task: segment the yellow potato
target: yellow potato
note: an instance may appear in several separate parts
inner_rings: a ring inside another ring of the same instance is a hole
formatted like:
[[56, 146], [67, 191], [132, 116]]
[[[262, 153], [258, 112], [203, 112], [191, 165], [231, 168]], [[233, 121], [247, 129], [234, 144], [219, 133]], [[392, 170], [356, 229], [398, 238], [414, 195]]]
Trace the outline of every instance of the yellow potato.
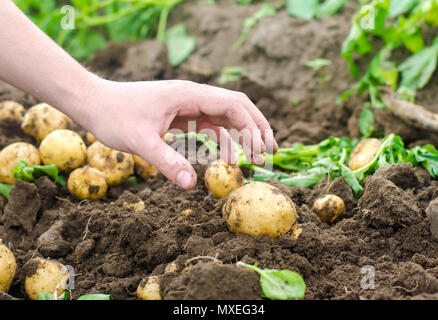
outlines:
[[217, 160], [210, 164], [209, 165], [205, 173], [204, 180], [206, 186], [213, 195], [218, 198], [222, 198], [226, 197], [229, 193], [238, 188], [242, 186], [244, 182], [242, 172], [240, 168], [231, 166], [227, 164], [222, 160]]
[[4, 245], [0, 239], [0, 291], [8, 292], [14, 278], [17, 266], [16, 263], [15, 258], [11, 251]]
[[293, 201], [285, 195], [277, 188], [266, 183], [262, 182], [252, 182], [232, 192], [221, 210], [231, 231], [256, 236], [266, 235], [276, 237], [288, 233], [296, 222], [297, 214]]
[[147, 278], [142, 280], [139, 285], [137, 289], [137, 295], [138, 299], [143, 300], [162, 300], [160, 289], [159, 278], [156, 276], [151, 276]]
[[25, 112], [25, 111], [24, 107], [20, 104], [16, 102], [12, 101], [4, 101], [0, 103], [0, 120], [9, 119], [17, 120], [17, 121], [21, 122], [23, 119]]
[[84, 142], [80, 136], [76, 132], [69, 130], [62, 130], [64, 129], [51, 132], [41, 143], [39, 148], [42, 162], [46, 165], [56, 165], [60, 171], [67, 171], [75, 169], [81, 166], [86, 160], [86, 147]]
[[9, 184], [13, 184], [15, 180], [13, 173], [11, 171], [16, 168], [18, 161], [25, 161], [29, 166], [36, 165], [40, 165], [40, 154], [37, 148], [32, 145], [28, 143], [22, 142], [18, 142], [9, 145], [0, 151], [0, 181]]
[[322, 222], [328, 223], [332, 223], [339, 219], [343, 217], [345, 213], [345, 205], [343, 199], [335, 195], [328, 194], [330, 195], [325, 195], [316, 200], [313, 205], [312, 209], [320, 218]]
[[41, 141], [48, 135], [52, 132], [56, 130], [63, 129], [70, 129], [73, 124], [71, 119], [67, 116], [61, 112], [56, 109], [45, 103], [41, 103], [30, 108], [25, 115], [21, 126], [24, 132], [34, 137], [39, 141]]
[[95, 142], [88, 148], [87, 153], [88, 164], [92, 167], [104, 172], [107, 178], [107, 182], [108, 186], [113, 186], [118, 185], [126, 181], [133, 172], [134, 168], [134, 162], [132, 154], [117, 151], [106, 146], [99, 142]]
[[82, 200], [86, 199], [93, 200], [99, 199], [103, 197], [106, 193], [107, 189], [106, 177], [104, 173], [94, 168], [88, 166], [76, 169], [70, 174], [68, 181], [68, 188], [71, 194]]
[[158, 173], [158, 169], [145, 160], [136, 155], [133, 155], [133, 161], [134, 159], [136, 173], [144, 179], [148, 179], [148, 178], [156, 176]]
[[87, 132], [86, 137], [87, 142], [90, 144], [92, 144], [97, 141], [96, 137], [92, 134], [89, 132]]
[[364, 140], [357, 145], [352, 152], [349, 159], [348, 163], [348, 167], [353, 171], [361, 168], [371, 162], [374, 157], [379, 150], [382, 144], [380, 140], [374, 138], [370, 138]]
[[25, 277], [25, 291], [31, 300], [36, 300], [39, 293], [48, 293], [55, 294], [59, 296], [63, 293], [67, 286], [67, 283], [69, 279], [69, 273], [67, 268], [57, 261], [38, 258], [34, 258], [26, 263], [23, 268], [26, 272]]

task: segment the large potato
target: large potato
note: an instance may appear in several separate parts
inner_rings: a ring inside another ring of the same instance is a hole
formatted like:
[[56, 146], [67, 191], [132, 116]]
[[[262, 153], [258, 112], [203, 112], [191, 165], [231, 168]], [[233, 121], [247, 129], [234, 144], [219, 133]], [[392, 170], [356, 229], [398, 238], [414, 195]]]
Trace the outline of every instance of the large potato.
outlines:
[[133, 159], [135, 164], [135, 170], [137, 174], [145, 180], [158, 174], [158, 169], [145, 160], [140, 157], [136, 155], [133, 155]]
[[20, 104], [16, 102], [12, 101], [4, 101], [0, 103], [0, 120], [9, 119], [18, 120], [16, 121], [22, 122], [25, 111], [24, 107]]
[[15, 180], [13, 173], [11, 171], [16, 168], [19, 161], [25, 161], [29, 166], [36, 165], [40, 165], [40, 154], [37, 148], [32, 145], [28, 143], [22, 142], [18, 142], [9, 145], [0, 151], [0, 181], [9, 184], [13, 184]]
[[80, 135], [73, 131], [61, 129], [63, 130], [56, 130], [50, 133], [41, 143], [39, 148], [42, 162], [46, 165], [56, 165], [60, 171], [67, 171], [75, 169], [81, 166], [86, 160], [86, 146]]
[[243, 185], [244, 181], [242, 172], [240, 168], [231, 166], [226, 163], [222, 160], [217, 160], [210, 164], [209, 165], [205, 173], [204, 180], [206, 186], [213, 195], [218, 198], [222, 198], [226, 197], [229, 193]]
[[85, 167], [76, 169], [70, 174], [68, 181], [68, 188], [71, 193], [79, 199], [83, 200], [85, 199], [94, 200], [102, 198], [105, 194], [107, 190], [106, 178], [105, 174], [97, 169], [86, 166]]
[[147, 278], [142, 280], [139, 285], [137, 291], [137, 295], [138, 299], [143, 300], [162, 300], [161, 294], [160, 293], [160, 289], [159, 278], [156, 276], [151, 276]]
[[30, 108], [25, 115], [21, 126], [24, 132], [34, 137], [39, 141], [41, 141], [48, 135], [52, 132], [56, 130], [63, 129], [68, 129], [72, 127], [72, 120], [67, 116], [61, 112], [56, 109], [45, 103], [41, 103]]
[[4, 245], [0, 239], [0, 291], [7, 292], [9, 289], [15, 275], [17, 265], [16, 264], [15, 258], [11, 251]]
[[106, 146], [99, 142], [94, 142], [87, 150], [88, 165], [101, 171], [106, 174], [108, 187], [118, 185], [126, 181], [133, 172], [134, 170], [134, 162], [132, 154], [117, 151]]
[[69, 273], [67, 268], [57, 261], [38, 258], [34, 258], [26, 263], [23, 268], [25, 272], [25, 291], [31, 300], [37, 300], [38, 294], [43, 293], [49, 293], [54, 294], [56, 290], [57, 296], [61, 295], [67, 287], [67, 283], [69, 279]]
[[226, 219], [229, 229], [234, 232], [257, 236], [265, 235], [276, 237], [285, 234], [290, 231], [296, 221], [297, 217], [295, 206], [292, 200], [282, 193], [279, 189], [264, 182], [252, 182], [231, 192], [221, 211]]
[[353, 171], [361, 168], [371, 162], [379, 150], [382, 144], [380, 140], [374, 138], [370, 138], [362, 141], [355, 147], [350, 156], [348, 163], [348, 167]]
[[329, 194], [321, 197], [316, 200], [312, 206], [312, 210], [320, 217], [321, 221], [330, 224], [343, 217], [345, 213], [345, 205], [343, 199], [335, 195]]

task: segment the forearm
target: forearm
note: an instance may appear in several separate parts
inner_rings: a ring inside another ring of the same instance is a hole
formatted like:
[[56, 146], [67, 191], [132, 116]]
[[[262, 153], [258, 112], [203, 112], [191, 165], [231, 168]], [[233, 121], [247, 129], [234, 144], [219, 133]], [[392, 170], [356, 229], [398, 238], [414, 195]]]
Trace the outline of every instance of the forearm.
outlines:
[[39, 99], [52, 105], [68, 115], [76, 121], [84, 125], [92, 114], [92, 110], [89, 110], [90, 100], [96, 94], [96, 88], [99, 78], [88, 71], [84, 68], [31, 22], [15, 5], [11, 0], [0, 0], [0, 42], [1, 46], [0, 55], [0, 79], [34, 96]]

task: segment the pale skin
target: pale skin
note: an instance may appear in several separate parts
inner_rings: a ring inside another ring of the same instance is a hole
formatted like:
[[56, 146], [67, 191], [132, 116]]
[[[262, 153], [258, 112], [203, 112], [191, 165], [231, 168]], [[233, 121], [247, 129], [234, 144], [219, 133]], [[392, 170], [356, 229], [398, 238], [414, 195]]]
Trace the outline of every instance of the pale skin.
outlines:
[[[117, 150], [136, 154], [157, 167], [161, 173], [184, 189], [192, 189], [196, 183], [196, 174], [190, 163], [182, 156], [167, 145], [161, 138], [170, 129], [175, 128], [187, 130], [187, 121], [196, 121], [198, 130], [208, 128], [219, 134], [224, 128], [242, 130], [246, 132], [243, 147], [246, 157], [255, 163], [263, 162], [262, 152], [275, 151], [278, 147], [274, 139], [269, 123], [255, 105], [242, 93], [182, 80], [134, 82], [116, 82], [103, 79], [85, 69], [31, 22], [10, 0], [0, 0], [0, 79], [59, 109], [92, 133], [104, 144]], [[229, 154], [224, 160], [233, 163], [235, 158]], [[169, 162], [162, 159], [174, 159]]]

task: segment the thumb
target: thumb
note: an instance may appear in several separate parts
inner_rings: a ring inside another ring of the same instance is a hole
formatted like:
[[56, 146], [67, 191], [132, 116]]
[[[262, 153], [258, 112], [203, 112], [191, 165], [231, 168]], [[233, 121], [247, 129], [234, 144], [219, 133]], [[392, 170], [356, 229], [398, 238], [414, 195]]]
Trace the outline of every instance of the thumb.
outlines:
[[158, 134], [154, 134], [154, 135], [142, 138], [134, 151], [137, 154], [142, 158], [154, 165], [163, 175], [184, 189], [191, 189], [196, 185], [197, 179], [196, 173], [190, 163], [179, 153], [172, 148], [166, 143], [164, 142]]

